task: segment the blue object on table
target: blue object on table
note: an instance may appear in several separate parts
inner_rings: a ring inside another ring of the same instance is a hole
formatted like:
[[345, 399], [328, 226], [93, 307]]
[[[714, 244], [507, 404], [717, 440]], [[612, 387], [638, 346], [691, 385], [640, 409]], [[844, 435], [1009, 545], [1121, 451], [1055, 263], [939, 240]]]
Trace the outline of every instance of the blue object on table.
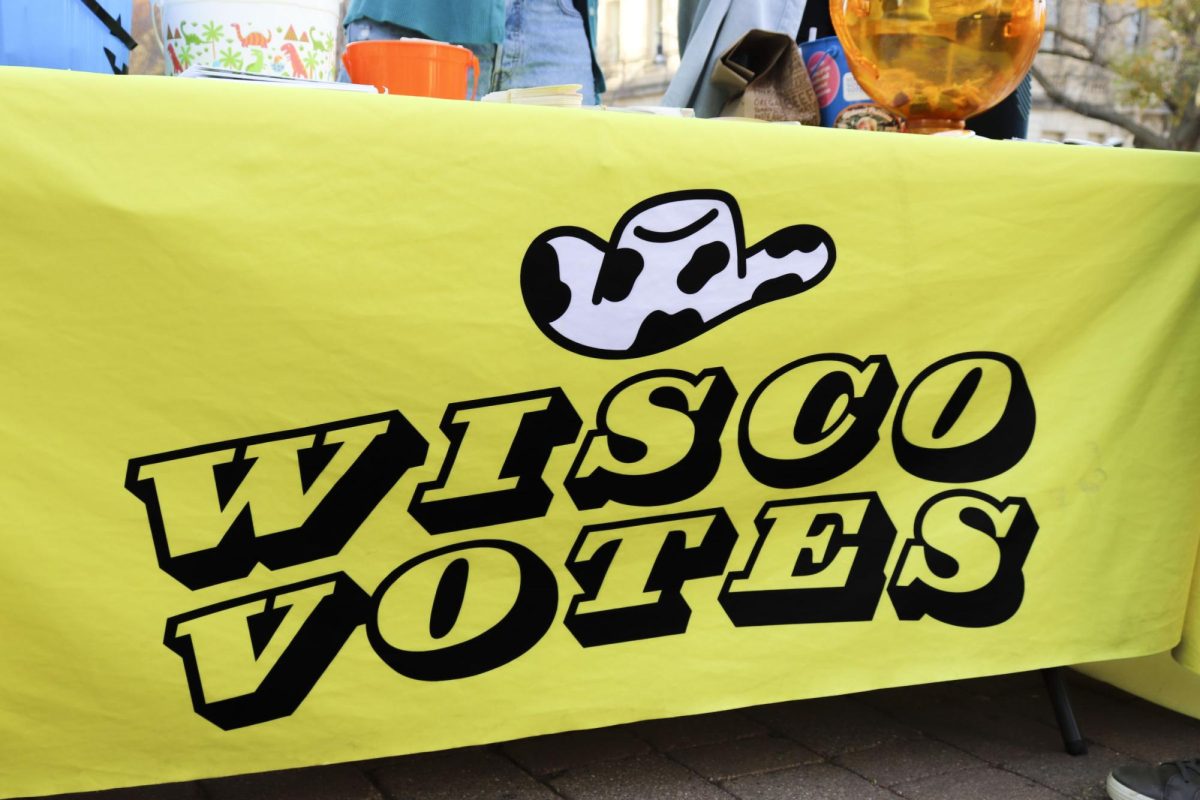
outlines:
[[127, 72], [129, 51], [137, 45], [128, 32], [131, 25], [133, 0], [0, 0], [0, 65], [38, 67], [121, 74]]
[[[835, 35], [800, 43], [801, 56], [808, 71], [819, 106], [821, 127], [834, 127], [839, 113], [854, 102], [870, 102], [870, 98], [859, 88], [851, 73], [841, 43]], [[853, 95], [847, 97], [846, 88], [851, 82]]]

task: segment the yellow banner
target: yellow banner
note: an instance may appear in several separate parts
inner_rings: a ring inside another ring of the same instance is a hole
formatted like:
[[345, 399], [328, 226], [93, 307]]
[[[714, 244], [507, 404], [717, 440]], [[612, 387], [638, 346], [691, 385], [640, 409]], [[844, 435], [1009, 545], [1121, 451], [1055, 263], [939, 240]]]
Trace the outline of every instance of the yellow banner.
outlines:
[[1162, 652], [1180, 644], [1193, 585], [1198, 539], [1200, 158], [1190, 155], [970, 141], [447, 102], [149, 78], [121, 78], [0, 69], [0, 447], [4, 520], [0, 543], [0, 796], [35, 795], [336, 762], [804, 697]]
[[1190, 602], [1185, 622], [1184, 637], [1174, 653], [1175, 658], [1184, 666], [1200, 676], [1200, 554], [1198, 554], [1194, 580], [1190, 596]]

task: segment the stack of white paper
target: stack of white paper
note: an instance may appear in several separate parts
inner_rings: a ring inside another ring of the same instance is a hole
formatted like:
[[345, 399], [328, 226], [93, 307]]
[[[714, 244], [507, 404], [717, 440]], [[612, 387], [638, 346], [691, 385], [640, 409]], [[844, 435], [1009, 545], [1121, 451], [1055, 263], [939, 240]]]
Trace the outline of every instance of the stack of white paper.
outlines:
[[659, 116], [686, 118], [695, 118], [694, 109], [660, 106], [605, 106], [604, 110], [614, 112], [644, 114]]
[[296, 78], [257, 74], [215, 67], [197, 66], [190, 67], [179, 75], [179, 77], [190, 78], [223, 80], [230, 81], [288, 86], [299, 88], [308, 88], [375, 93], [379, 92], [375, 86]]
[[583, 98], [580, 93], [581, 85], [577, 84], [533, 87], [512, 89], [489, 93], [482, 98], [482, 102], [491, 102], [558, 107], [582, 107]]

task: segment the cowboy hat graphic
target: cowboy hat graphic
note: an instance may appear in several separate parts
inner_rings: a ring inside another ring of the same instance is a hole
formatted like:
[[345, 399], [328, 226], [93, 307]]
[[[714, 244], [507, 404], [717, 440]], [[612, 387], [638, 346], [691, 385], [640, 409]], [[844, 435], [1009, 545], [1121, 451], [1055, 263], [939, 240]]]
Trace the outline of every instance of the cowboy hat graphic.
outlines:
[[600, 358], [631, 358], [661, 352], [689, 341], [731, 317], [762, 304], [801, 293], [818, 284], [831, 270], [835, 261], [834, 240], [822, 229], [812, 225], [793, 225], [778, 231], [746, 249], [741, 217], [735, 198], [721, 190], [691, 190], [657, 195], [639, 203], [623, 215], [607, 242], [586, 229], [570, 226], [553, 228], [539, 235], [525, 252], [520, 279], [523, 299], [534, 322], [552, 341], [573, 352]]

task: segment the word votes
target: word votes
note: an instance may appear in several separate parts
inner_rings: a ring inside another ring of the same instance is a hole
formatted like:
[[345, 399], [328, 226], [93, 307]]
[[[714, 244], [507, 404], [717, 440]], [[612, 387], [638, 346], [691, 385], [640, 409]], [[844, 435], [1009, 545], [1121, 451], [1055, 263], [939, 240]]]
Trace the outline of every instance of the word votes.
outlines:
[[[563, 624], [584, 648], [685, 633], [692, 612], [681, 591], [687, 580], [725, 576], [716, 601], [736, 627], [872, 620], [885, 587], [900, 620], [931, 618], [964, 628], [997, 625], [1018, 611], [1024, 592], [1023, 566], [1038, 528], [1024, 498], [999, 499], [957, 488], [937, 494], [920, 507], [889, 582], [884, 572], [898, 532], [876, 492], [781, 499], [763, 504], [755, 520], [757, 539], [744, 567], [726, 572], [738, 534], [724, 508], [582, 526], [564, 565], [582, 589], [571, 599]], [[487, 538], [435, 548], [397, 566], [370, 595], [341, 572], [210, 605], [168, 620], [164, 643], [182, 658], [195, 712], [227, 730], [293, 714], [359, 624], [380, 659], [401, 675], [424, 682], [457, 679], [488, 672], [524, 654], [545, 635], [559, 612], [559, 588], [554, 572], [532, 549], [514, 540]], [[136, 458], [129, 462], [126, 487], [145, 504], [159, 566], [193, 591], [247, 577], [258, 563], [273, 570], [337, 555], [406, 471], [424, 463], [429, 444], [398, 411]], [[723, 368], [700, 371], [654, 370], [633, 376], [607, 392], [562, 484], [577, 509], [666, 506], [693, 498], [714, 480], [722, 461], [722, 439], [738, 394]], [[771, 488], [795, 490], [829, 481], [855, 467], [874, 449], [899, 387], [887, 358], [822, 354], [797, 360], [768, 375], [749, 395], [736, 422], [738, 455], [750, 477]], [[561, 388], [449, 404], [439, 427], [450, 445], [437, 479], [417, 485], [407, 510], [428, 534], [436, 535], [544, 517], [554, 495], [543, 474], [553, 449], [577, 442], [582, 420]], [[974, 482], [999, 475], [1018, 463], [1032, 443], [1036, 411], [1018, 362], [1000, 353], [972, 352], [944, 358], [921, 372], [901, 395], [890, 434], [897, 465], [916, 478], [943, 483]], [[465, 612], [470, 584], [484, 582], [490, 588], [482, 603], [495, 610], [484, 623]], [[429, 610], [421, 625], [411, 625], [414, 607]]]

